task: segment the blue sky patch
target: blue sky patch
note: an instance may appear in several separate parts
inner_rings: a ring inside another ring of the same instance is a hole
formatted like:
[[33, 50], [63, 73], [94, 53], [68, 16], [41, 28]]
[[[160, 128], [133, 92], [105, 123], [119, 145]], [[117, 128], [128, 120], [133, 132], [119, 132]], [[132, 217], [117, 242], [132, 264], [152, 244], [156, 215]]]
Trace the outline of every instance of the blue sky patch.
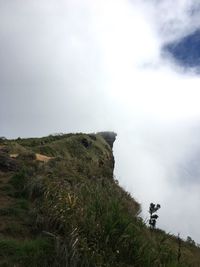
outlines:
[[172, 43], [167, 44], [163, 47], [163, 51], [166, 52], [170, 53], [177, 63], [182, 66], [188, 68], [199, 68], [200, 66], [200, 30], [198, 30], [187, 36]]

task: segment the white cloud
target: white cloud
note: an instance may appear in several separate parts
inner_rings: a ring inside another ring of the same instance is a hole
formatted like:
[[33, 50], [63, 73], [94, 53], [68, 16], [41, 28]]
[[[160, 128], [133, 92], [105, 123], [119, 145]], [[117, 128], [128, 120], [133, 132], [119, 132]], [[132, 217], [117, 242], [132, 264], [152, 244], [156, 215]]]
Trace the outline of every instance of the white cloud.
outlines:
[[[185, 73], [171, 61], [160, 56], [160, 49], [163, 43], [184, 36], [199, 27], [198, 12], [193, 10], [198, 1], [160, 1], [96, 0], [28, 1], [0, 1], [0, 57], [0, 111], [1, 135], [14, 136], [44, 135], [54, 132], [89, 131], [113, 130], [118, 132], [118, 139], [115, 145], [116, 167], [116, 174], [121, 183], [144, 205], [144, 213], [151, 201], [161, 202], [159, 226], [175, 233], [180, 232], [185, 236], [190, 235], [196, 240], [200, 240], [198, 227], [200, 218], [197, 213], [200, 202], [198, 195], [199, 180], [193, 177], [193, 184], [185, 186], [180, 176], [180, 165], [184, 168], [193, 156], [198, 154], [200, 142], [198, 137], [200, 112], [199, 99], [199, 78], [191, 73]], [[190, 216], [185, 218], [185, 206]]]

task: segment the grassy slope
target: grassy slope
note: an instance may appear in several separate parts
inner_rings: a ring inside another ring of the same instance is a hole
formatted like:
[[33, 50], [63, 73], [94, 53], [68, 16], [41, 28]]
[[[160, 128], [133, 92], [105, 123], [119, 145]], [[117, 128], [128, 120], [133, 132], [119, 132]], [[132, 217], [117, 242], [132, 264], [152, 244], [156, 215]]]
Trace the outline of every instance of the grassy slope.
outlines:
[[[181, 256], [179, 264], [177, 259], [178, 249], [178, 241], [176, 237], [171, 236], [160, 230], [151, 231], [138, 216], [140, 205], [127, 193], [121, 188], [113, 178], [113, 169], [114, 161], [111, 149], [101, 135], [70, 134], [59, 136], [52, 136], [35, 139], [21, 139], [0, 142], [0, 266], [69, 266], [74, 267], [87, 266], [91, 267], [98, 266], [119, 267], [186, 266], [200, 266], [200, 249], [182, 241], [181, 246]], [[53, 158], [47, 162], [36, 161], [35, 153], [39, 153]], [[17, 154], [17, 159], [10, 158], [10, 154]]]

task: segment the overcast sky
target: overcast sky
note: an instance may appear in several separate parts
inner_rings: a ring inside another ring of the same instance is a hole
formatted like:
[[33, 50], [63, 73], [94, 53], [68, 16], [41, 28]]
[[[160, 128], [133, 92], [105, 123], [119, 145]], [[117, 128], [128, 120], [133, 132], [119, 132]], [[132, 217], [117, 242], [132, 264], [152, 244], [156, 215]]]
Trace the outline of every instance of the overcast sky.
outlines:
[[146, 218], [149, 202], [157, 202], [161, 204], [160, 217], [157, 226], [175, 234], [180, 233], [183, 237], [190, 236], [200, 243], [199, 225], [200, 221], [200, 170], [199, 166], [200, 152], [200, 80], [194, 68], [189, 68], [178, 64], [172, 55], [164, 53], [162, 49], [166, 44], [176, 42], [198, 30], [200, 25], [200, 8], [199, 1], [187, 0], [129, 0], [16, 0], [0, 0], [0, 136], [15, 137], [43, 136], [51, 133], [68, 132], [94, 132], [106, 130], [113, 130], [119, 134], [114, 148], [116, 163], [115, 174], [120, 183], [143, 205], [143, 216]]

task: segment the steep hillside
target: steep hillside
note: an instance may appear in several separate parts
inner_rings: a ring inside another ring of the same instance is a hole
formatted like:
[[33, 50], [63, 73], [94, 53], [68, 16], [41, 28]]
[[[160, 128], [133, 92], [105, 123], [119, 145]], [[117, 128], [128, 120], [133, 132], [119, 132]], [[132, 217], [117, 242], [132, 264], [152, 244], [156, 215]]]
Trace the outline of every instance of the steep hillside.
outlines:
[[116, 135], [111, 132], [96, 134], [70, 134], [27, 139], [7, 140], [1, 139], [0, 144], [0, 266], [33, 267], [47, 266], [94, 267], [135, 267], [170, 266], [191, 267], [200, 266], [200, 249], [191, 244], [179, 240], [175, 237], [167, 234], [160, 230], [150, 230], [138, 215], [140, 211], [140, 205], [126, 192], [120, 187], [113, 177], [114, 160], [112, 152], [112, 148]]

